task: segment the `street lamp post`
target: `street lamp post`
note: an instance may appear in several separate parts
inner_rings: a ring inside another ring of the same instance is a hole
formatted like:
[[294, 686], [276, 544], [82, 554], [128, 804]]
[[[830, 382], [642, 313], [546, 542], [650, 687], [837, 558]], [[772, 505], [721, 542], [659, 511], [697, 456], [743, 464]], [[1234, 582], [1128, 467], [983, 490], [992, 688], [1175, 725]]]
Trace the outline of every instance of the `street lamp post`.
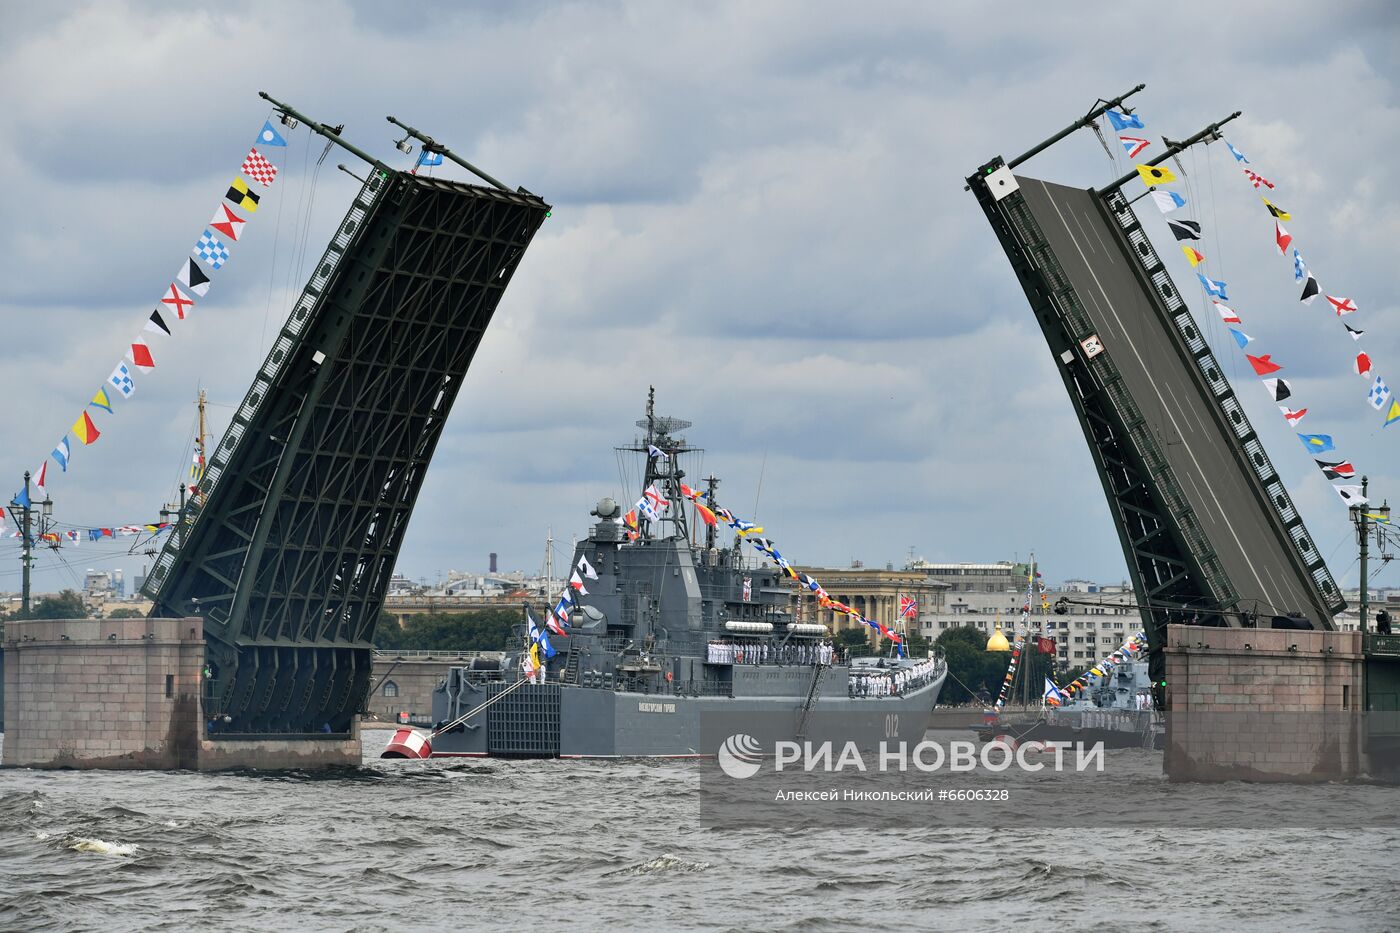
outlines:
[[[21, 497], [17, 496], [10, 501], [11, 511], [19, 510], [21, 514], [20, 521], [22, 556], [22, 599], [21, 610], [23, 615], [27, 617], [31, 607], [31, 567], [33, 560], [33, 547], [34, 543], [33, 528], [35, 513], [29, 493], [31, 474], [27, 470], [23, 476], [24, 484]], [[40, 503], [39, 520], [39, 533], [44, 535], [47, 531], [52, 514], [53, 503], [46, 493], [46, 498]]]

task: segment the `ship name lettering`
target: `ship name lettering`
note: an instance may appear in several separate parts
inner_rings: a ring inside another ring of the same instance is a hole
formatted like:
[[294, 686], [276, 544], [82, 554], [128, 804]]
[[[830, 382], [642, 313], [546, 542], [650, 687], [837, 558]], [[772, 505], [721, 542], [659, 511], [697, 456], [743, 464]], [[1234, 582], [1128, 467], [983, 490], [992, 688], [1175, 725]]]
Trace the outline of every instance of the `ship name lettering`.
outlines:
[[639, 711], [650, 713], [676, 713], [676, 704], [672, 702], [661, 702], [639, 701]]

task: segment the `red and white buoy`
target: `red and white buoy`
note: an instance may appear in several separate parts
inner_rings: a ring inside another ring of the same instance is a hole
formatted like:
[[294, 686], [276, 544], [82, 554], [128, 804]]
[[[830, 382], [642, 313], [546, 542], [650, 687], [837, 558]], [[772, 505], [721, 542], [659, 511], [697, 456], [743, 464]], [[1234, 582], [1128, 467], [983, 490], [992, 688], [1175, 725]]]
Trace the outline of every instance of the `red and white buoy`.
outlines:
[[432, 753], [432, 747], [430, 737], [426, 734], [410, 728], [400, 728], [395, 733], [381, 754], [380, 758], [396, 758], [425, 759], [430, 757]]

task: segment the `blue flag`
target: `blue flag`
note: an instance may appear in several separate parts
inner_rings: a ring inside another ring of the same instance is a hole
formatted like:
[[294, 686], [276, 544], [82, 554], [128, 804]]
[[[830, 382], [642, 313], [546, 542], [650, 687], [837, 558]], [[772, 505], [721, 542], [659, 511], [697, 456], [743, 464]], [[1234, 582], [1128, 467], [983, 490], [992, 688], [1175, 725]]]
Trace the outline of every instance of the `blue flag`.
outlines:
[[1227, 141], [1226, 142], [1227, 147], [1237, 162], [1249, 164], [1249, 160], [1244, 155], [1244, 154]]
[[1228, 301], [1228, 296], [1226, 293], [1226, 284], [1222, 281], [1213, 280], [1198, 272], [1197, 276], [1207, 293], [1213, 297]]
[[1114, 129], [1120, 131], [1129, 128], [1144, 128], [1144, 124], [1137, 114], [1129, 114], [1123, 113], [1113, 110], [1107, 110], [1106, 114], [1109, 118]]
[[271, 122], [267, 121], [258, 136], [258, 143], [268, 146], [285, 147], [287, 144], [285, 140], [273, 126]]
[[439, 152], [431, 152], [425, 149], [420, 154], [417, 163], [418, 166], [436, 166], [443, 164], [443, 155]]
[[31, 506], [31, 502], [27, 486], [20, 489], [11, 499], [21, 507], [26, 509]]
[[1295, 278], [1295, 282], [1299, 284], [1304, 282], [1306, 275], [1306, 265], [1299, 251], [1295, 248], [1293, 251], [1293, 259]]
[[537, 642], [541, 647], [547, 659], [554, 657], [558, 652], [553, 648], [546, 630], [541, 630]]
[[1236, 329], [1230, 328], [1230, 332], [1234, 338], [1239, 347], [1244, 350], [1251, 341], [1253, 339], [1248, 335]]
[[1321, 434], [1297, 434], [1300, 440], [1311, 453], [1320, 453], [1334, 450], [1333, 438], [1329, 435]]
[[65, 436], [58, 445], [52, 452], [53, 459], [60, 465], [62, 472], [66, 472], [71, 452], [68, 438]]

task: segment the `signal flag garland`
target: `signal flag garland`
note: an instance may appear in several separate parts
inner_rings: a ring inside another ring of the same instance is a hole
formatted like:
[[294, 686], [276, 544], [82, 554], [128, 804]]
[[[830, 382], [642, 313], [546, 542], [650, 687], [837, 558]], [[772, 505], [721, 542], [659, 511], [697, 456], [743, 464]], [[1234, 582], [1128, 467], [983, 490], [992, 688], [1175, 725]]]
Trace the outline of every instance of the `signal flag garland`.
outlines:
[[[1300, 251], [1294, 247], [1295, 237], [1282, 226], [1284, 221], [1292, 221], [1292, 214], [1268, 199], [1261, 198], [1273, 222], [1274, 245], [1281, 256], [1287, 257], [1291, 248], [1295, 280], [1305, 285], [1299, 301], [1308, 305], [1321, 291], [1316, 279], [1303, 261]], [[1254, 338], [1233, 327], [1229, 330], [1248, 363], [1264, 384], [1274, 402], [1279, 403], [1293, 396], [1291, 384], [1283, 378], [1263, 378], [1282, 371], [1285, 367], [1272, 359], [1272, 355], [1243, 353]], [[1204, 290], [1226, 325], [1243, 325], [1238, 312], [1222, 303], [1229, 300], [1226, 283], [1209, 277], [1197, 268], [1205, 259], [1205, 254], [1188, 243], [1182, 250]], [[1373, 373], [1372, 359], [1365, 351], [1355, 354], [1354, 371], [1370, 382], [1369, 402], [1379, 411], [1390, 403], [1384, 427], [1400, 419], [1400, 400], [1395, 399], [1384, 381]], [[1185, 205], [1185, 198], [1172, 192], [1162, 192], [1153, 187], [1177, 181], [1174, 174], [1157, 166], [1144, 164], [1135, 166], [1163, 215]], [[1166, 220], [1170, 231], [1177, 240], [1200, 241], [1204, 235], [1199, 221], [1170, 218]], [[1336, 450], [1331, 435], [1298, 433], [1298, 437], [1311, 454]], [[1327, 295], [1327, 300], [1339, 319], [1358, 310], [1356, 303], [1349, 298]], [[1366, 502], [1356, 487], [1332, 486], [1346, 504], [1358, 505]], [[1275, 184], [1247, 167], [1243, 174], [1254, 189], [1274, 190]], [[1307, 406], [1296, 410], [1281, 404], [1280, 410], [1287, 423], [1295, 427], [1308, 412]], [[1227, 146], [1237, 163], [1250, 164], [1245, 155], [1227, 141]], [[1363, 332], [1344, 323], [1349, 337], [1354, 341], [1359, 340]], [[1321, 461], [1317, 461], [1328, 480], [1339, 478]]]
[[[268, 119], [240, 167], [241, 175], [235, 177], [189, 256], [185, 258], [143, 325], [143, 333], [157, 333], [161, 340], [172, 336], [171, 324], [186, 320], [197, 299], [206, 296], [212, 281], [210, 273], [219, 271], [232, 256], [227, 243], [242, 243], [245, 226], [262, 199], [252, 186], [270, 187], [280, 171], [264, 150], [286, 148], [286, 142]], [[67, 473], [72, 451], [68, 436], [73, 434], [84, 447], [98, 441], [102, 433], [89, 410], [93, 409], [114, 416], [113, 398], [128, 399], [135, 393], [133, 370], [144, 375], [156, 369], [156, 359], [145, 337], [138, 334], [128, 345], [124, 362], [120, 362], [49, 456]], [[35, 476], [41, 479], [46, 472], [47, 458]], [[147, 531], [156, 526], [119, 526]]]

